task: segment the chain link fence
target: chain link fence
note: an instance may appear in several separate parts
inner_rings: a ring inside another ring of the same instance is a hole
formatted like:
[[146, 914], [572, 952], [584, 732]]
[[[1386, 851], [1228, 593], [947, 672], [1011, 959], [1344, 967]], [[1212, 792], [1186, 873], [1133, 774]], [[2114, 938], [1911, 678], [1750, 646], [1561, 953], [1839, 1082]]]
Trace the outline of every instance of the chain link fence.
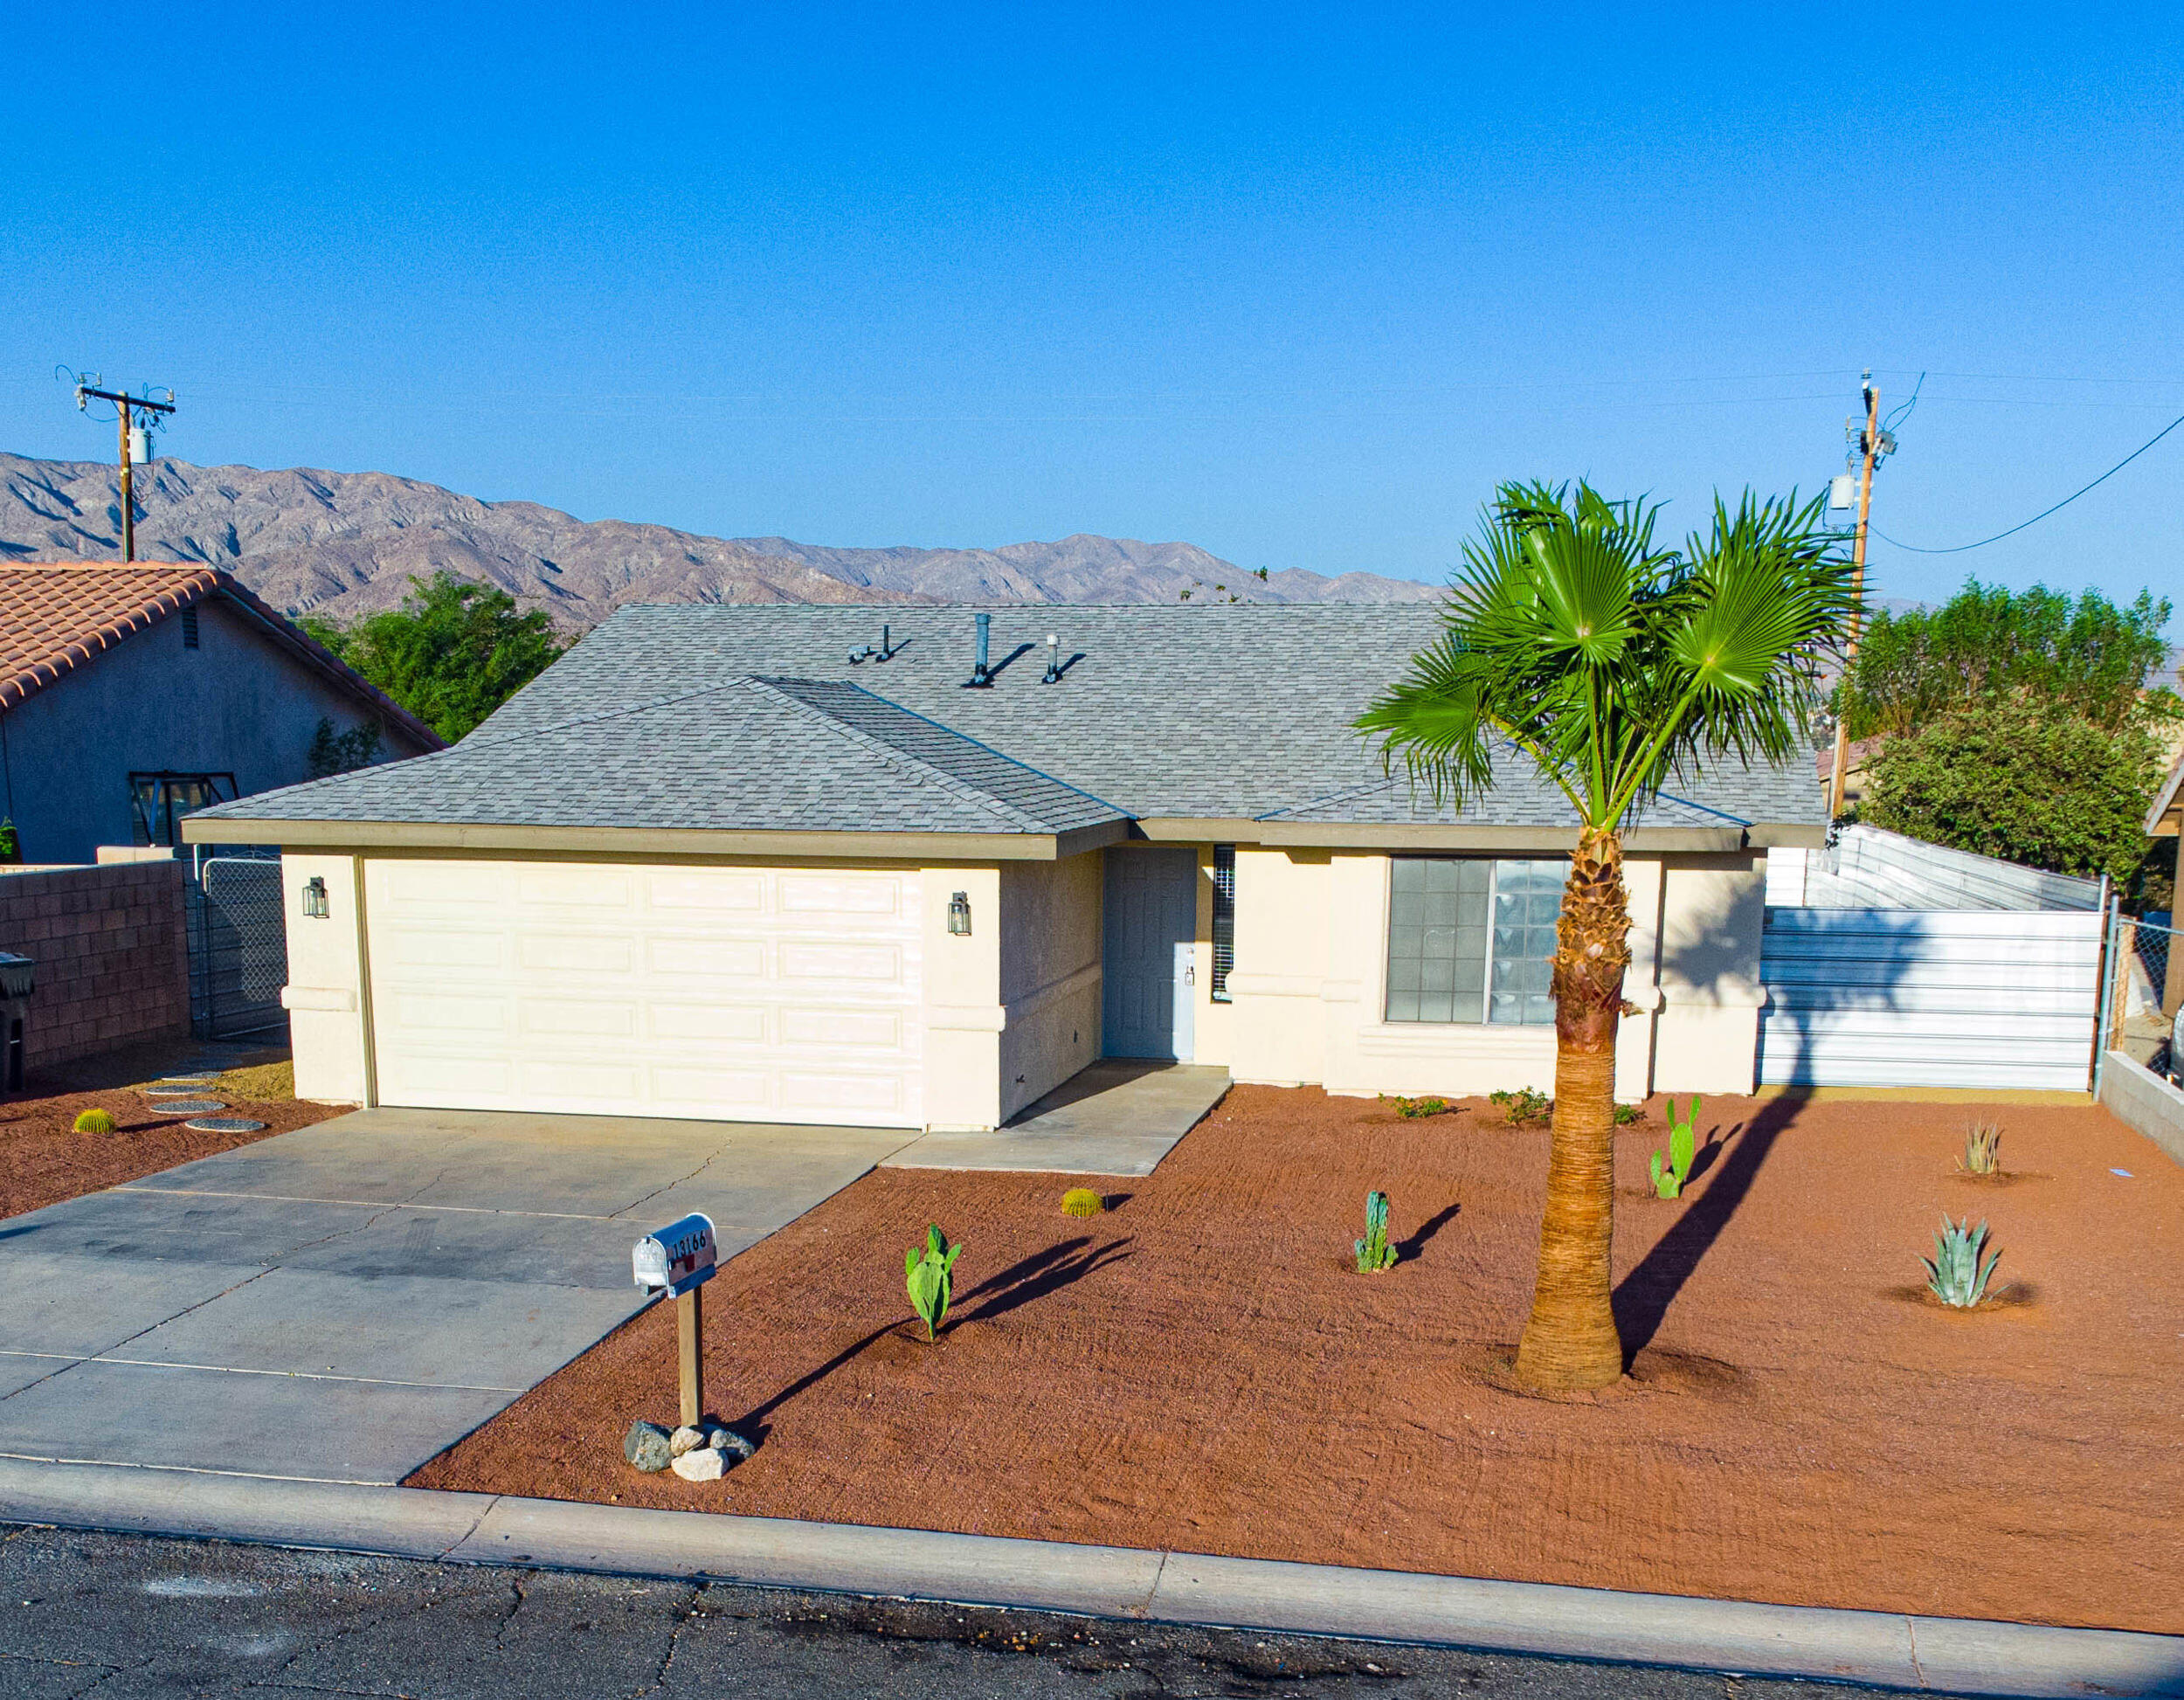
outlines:
[[2173, 915], [2165, 912], [2136, 918], [2117, 914], [2111, 921], [2105, 1044], [2167, 1079], [2184, 1074], [2184, 960], [2178, 951]]
[[274, 1044], [285, 1037], [287, 1018], [280, 996], [288, 978], [284, 893], [279, 851], [255, 847], [198, 847], [193, 856], [186, 891], [192, 1025], [196, 1036], [205, 1039], [251, 1036]]

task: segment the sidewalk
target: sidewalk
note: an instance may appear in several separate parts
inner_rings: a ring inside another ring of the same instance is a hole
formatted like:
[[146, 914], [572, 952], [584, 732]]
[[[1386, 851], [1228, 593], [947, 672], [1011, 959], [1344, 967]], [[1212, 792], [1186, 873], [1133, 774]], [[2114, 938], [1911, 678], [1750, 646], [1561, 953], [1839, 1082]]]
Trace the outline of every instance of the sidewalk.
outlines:
[[2184, 1637], [1766, 1605], [910, 1531], [0, 1456], [0, 1521], [350, 1551], [432, 1560], [680, 1578], [1058, 1611], [1176, 1623], [1329, 1634], [1874, 1684], [1918, 1691], [2002, 1696], [2184, 1696]]

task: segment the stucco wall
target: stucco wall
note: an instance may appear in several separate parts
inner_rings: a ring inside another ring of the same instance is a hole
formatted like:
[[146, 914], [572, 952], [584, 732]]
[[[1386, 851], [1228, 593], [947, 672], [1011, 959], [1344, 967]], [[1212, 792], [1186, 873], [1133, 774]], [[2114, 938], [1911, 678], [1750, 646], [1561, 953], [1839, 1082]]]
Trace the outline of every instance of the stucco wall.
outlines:
[[[363, 992], [363, 918], [357, 895], [356, 861], [348, 855], [290, 853], [281, 858], [289, 981], [281, 999], [288, 1010], [298, 1097], [320, 1102], [363, 1104], [373, 1102], [367, 1058], [366, 1012]], [[325, 918], [306, 917], [302, 912], [302, 888], [314, 876], [327, 882], [328, 915]]]
[[[26, 860], [90, 862], [97, 845], [133, 842], [128, 776], [134, 771], [232, 772], [241, 796], [308, 780], [309, 746], [321, 716], [342, 731], [370, 718], [365, 704], [300, 662], [225, 600], [215, 597], [198, 605], [199, 647], [185, 648], [182, 618], [174, 615], [125, 639], [0, 716], [0, 807], [16, 824]], [[395, 757], [419, 753], [416, 746], [389, 726], [386, 751]]]
[[1102, 860], [1095, 851], [1053, 862], [1013, 862], [1000, 865], [1000, 997], [1006, 1012], [999, 1050], [1001, 1120], [1011, 1116], [1101, 1055]]
[[[1227, 1062], [1238, 1079], [1282, 1084], [1320, 1083], [1337, 1094], [1468, 1095], [1526, 1087], [1552, 1092], [1555, 1039], [1552, 1027], [1385, 1021], [1389, 856], [1241, 847], [1237, 855], [1237, 922]], [[1633, 957], [1626, 994], [1640, 1012], [1625, 1018], [1618, 1036], [1617, 1095], [1632, 1102], [1656, 1090], [1749, 1091], [1757, 1030], [1763, 876], [1758, 856], [1631, 857], [1627, 867]]]
[[149, 1040], [187, 1038], [190, 1030], [183, 867], [171, 860], [0, 871], [0, 950], [31, 957], [38, 964], [24, 1036], [26, 1067], [65, 1061]]

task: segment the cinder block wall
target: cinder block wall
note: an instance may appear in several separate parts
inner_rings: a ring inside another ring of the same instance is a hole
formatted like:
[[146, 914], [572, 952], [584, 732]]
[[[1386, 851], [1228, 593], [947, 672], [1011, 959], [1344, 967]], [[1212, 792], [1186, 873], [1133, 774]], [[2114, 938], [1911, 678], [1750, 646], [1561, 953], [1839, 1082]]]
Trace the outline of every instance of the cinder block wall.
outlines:
[[183, 864], [166, 860], [0, 871], [0, 949], [36, 960], [36, 989], [24, 1033], [27, 1067], [61, 1062], [147, 1040], [188, 1037], [190, 1026]]

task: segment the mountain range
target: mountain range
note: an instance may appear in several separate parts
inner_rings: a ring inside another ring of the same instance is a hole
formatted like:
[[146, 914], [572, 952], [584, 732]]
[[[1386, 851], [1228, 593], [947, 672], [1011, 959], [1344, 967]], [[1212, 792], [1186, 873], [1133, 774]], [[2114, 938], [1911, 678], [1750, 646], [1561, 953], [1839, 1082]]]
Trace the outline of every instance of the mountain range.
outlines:
[[[774, 537], [726, 539], [619, 520], [587, 522], [532, 501], [483, 501], [432, 484], [379, 473], [197, 466], [162, 458], [135, 473], [137, 558], [207, 563], [228, 570], [273, 606], [345, 620], [399, 605], [412, 577], [443, 570], [497, 585], [569, 630], [586, 630], [628, 602], [819, 603], [891, 602], [1144, 603], [1189, 600], [1391, 602], [1431, 598], [1438, 587], [1360, 571], [1330, 577], [1293, 568], [1261, 576], [1188, 542], [1151, 543], [1088, 535], [992, 548], [828, 548]], [[0, 453], [0, 563], [119, 558], [119, 473], [107, 463], [47, 460]]]

